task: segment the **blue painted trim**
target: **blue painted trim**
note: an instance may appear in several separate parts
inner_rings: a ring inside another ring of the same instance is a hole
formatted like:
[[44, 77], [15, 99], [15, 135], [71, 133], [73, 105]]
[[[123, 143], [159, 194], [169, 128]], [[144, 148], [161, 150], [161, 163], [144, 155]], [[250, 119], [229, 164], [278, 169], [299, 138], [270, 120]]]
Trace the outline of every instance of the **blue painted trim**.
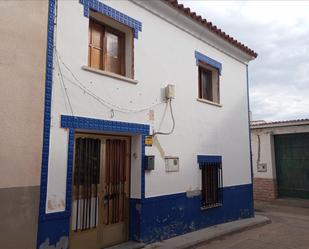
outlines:
[[[72, 173], [74, 142], [74, 128], [97, 129], [104, 129], [107, 131], [113, 131], [115, 129], [120, 132], [132, 132], [142, 135], [142, 142], [145, 138], [145, 135], [149, 135], [149, 126], [145, 125], [106, 121], [102, 123], [91, 119], [85, 119], [81, 120], [81, 118], [72, 119], [72, 117], [68, 117], [63, 119], [62, 125], [70, 127], [70, 124], [74, 124], [69, 131], [68, 161], [66, 203], [65, 211], [46, 214], [46, 205], [47, 187], [48, 171], [50, 136], [51, 112], [53, 73], [54, 29], [56, 0], [49, 0], [48, 13], [47, 51], [46, 56], [45, 83], [44, 121], [43, 134], [42, 161], [41, 166], [40, 200], [39, 207], [37, 242], [36, 248], [39, 248], [41, 244], [49, 240], [49, 245], [56, 245], [60, 238], [64, 236], [68, 238], [70, 229], [71, 201]], [[141, 23], [135, 23], [131, 19], [127, 19], [125, 24], [129, 26], [134, 25], [135, 35], [137, 38], [138, 31], [141, 31]], [[143, 199], [145, 196], [145, 176], [144, 167], [141, 167], [141, 173], [142, 177], [141, 181], [142, 195]], [[144, 144], [142, 144], [142, 159], [145, 153]], [[89, 12], [89, 8], [84, 8], [84, 10]], [[87, 1], [93, 3], [96, 1]], [[80, 123], [82, 127], [78, 127]]]
[[75, 129], [89, 130], [94, 131], [107, 132], [116, 132], [134, 134], [140, 134], [142, 138], [141, 151], [142, 164], [141, 169], [141, 200], [130, 199], [130, 225], [129, 223], [130, 231], [130, 239], [135, 240], [139, 240], [140, 236], [140, 217], [142, 210], [136, 210], [136, 205], [139, 205], [145, 197], [145, 172], [144, 168], [145, 148], [145, 136], [149, 134], [150, 129], [149, 125], [114, 121], [82, 117], [71, 116], [65, 115], [61, 115], [61, 128], [69, 128], [68, 154], [67, 175], [66, 205], [66, 211], [64, 212], [66, 215], [66, 219], [70, 220], [71, 210], [71, 198], [73, 179], [72, 173], [73, 171], [74, 145], [74, 135]]
[[50, 133], [51, 111], [52, 90], [53, 66], [53, 55], [54, 33], [54, 27], [55, 5], [55, 0], [49, 0], [48, 17], [48, 22], [47, 45], [46, 63], [45, 78], [45, 92], [44, 115], [43, 140], [42, 156], [41, 169], [40, 197], [39, 212], [39, 218], [43, 220], [45, 213], [46, 201], [47, 183], [48, 169], [49, 153]]
[[[115, 132], [135, 134], [141, 134], [141, 156], [142, 160], [141, 171], [141, 199], [145, 199], [145, 164], [144, 160], [145, 156], [145, 137], [149, 134], [150, 130], [150, 126], [145, 124], [132, 123], [116, 121], [105, 120], [83, 117], [72, 116], [66, 115], [61, 115], [61, 128], [77, 129], [92, 130], [110, 132]], [[67, 197], [69, 194], [67, 192]]]
[[93, 10], [100, 13], [105, 15], [127, 26], [128, 26], [134, 30], [134, 37], [138, 39], [138, 32], [143, 30], [142, 29], [142, 23], [136, 19], [132, 18], [125, 14], [103, 3], [98, 0], [82, 0], [78, 1], [84, 6], [84, 15], [85, 17], [89, 17], [89, 10]]
[[42, 159], [41, 166], [40, 198], [39, 207], [38, 227], [36, 248], [39, 248], [47, 239], [49, 244], [56, 245], [60, 237], [67, 234], [67, 232], [69, 225], [69, 220], [67, 217], [67, 213], [63, 212], [49, 214], [45, 214], [46, 204], [48, 170], [49, 154], [50, 134], [51, 112], [52, 91], [53, 71], [53, 57], [54, 35], [55, 4], [55, 0], [49, 0], [48, 11], [47, 36], [46, 66], [45, 73], [45, 90], [44, 111], [43, 134]]
[[197, 161], [199, 164], [214, 163], [222, 163], [222, 156], [212, 155], [198, 155], [197, 157]]
[[152, 197], [144, 198], [146, 199], [142, 200], [142, 203], [147, 203], [158, 202], [162, 201], [175, 199], [177, 198], [184, 197], [186, 196], [186, 192], [180, 192], [182, 193], [178, 193], [166, 195]]
[[136, 134], [149, 135], [150, 128], [149, 125], [136, 123], [132, 123], [116, 121], [107, 120], [91, 118], [65, 115], [61, 115], [61, 128], [80, 129], [92, 130], [103, 131], [120, 132], [125, 133]]
[[[61, 127], [69, 129], [68, 140], [67, 176], [66, 189], [66, 202], [65, 211], [47, 214], [40, 218], [37, 244], [37, 248], [48, 238], [52, 244], [50, 245], [55, 245], [61, 237], [65, 236], [68, 237], [70, 233], [71, 201], [73, 179], [74, 139], [75, 129], [95, 131], [106, 132], [117, 132], [122, 133], [137, 134], [142, 136], [142, 149], [141, 154], [142, 162], [145, 156], [145, 143], [144, 145], [145, 136], [149, 134], [150, 129], [149, 125], [114, 121], [72, 116], [65, 115], [61, 115]], [[141, 212], [134, 211], [136, 206], [130, 208], [130, 230], [130, 238], [138, 240], [140, 236], [140, 218]], [[142, 164], [141, 171], [141, 198], [140, 203], [145, 197], [145, 172], [143, 164]], [[129, 203], [133, 202], [131, 199]], [[46, 199], [46, 192], [45, 197]]]
[[141, 138], [141, 199], [143, 200], [145, 197], [145, 140], [147, 135], [149, 135], [149, 127], [147, 133], [148, 134], [143, 134]]
[[221, 75], [222, 68], [222, 64], [219, 62], [201, 53], [197, 51], [195, 51], [195, 56], [197, 64], [200, 61], [205, 63], [217, 69], [218, 70], [220, 75]]

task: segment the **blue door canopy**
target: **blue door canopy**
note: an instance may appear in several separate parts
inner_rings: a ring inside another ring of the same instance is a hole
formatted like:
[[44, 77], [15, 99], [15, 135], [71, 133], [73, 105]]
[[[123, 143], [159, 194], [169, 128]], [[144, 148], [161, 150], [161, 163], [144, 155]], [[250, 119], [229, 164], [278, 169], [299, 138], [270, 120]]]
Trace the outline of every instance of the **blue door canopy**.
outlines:
[[197, 161], [199, 165], [199, 167], [206, 166], [210, 164], [216, 163], [220, 163], [221, 165], [222, 161], [222, 156], [216, 155], [197, 155]]

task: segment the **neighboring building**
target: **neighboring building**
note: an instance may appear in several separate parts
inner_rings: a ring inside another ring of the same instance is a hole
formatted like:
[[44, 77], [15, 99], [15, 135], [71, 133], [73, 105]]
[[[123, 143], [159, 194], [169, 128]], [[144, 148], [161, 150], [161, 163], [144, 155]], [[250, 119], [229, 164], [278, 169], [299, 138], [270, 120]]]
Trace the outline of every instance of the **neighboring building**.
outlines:
[[309, 119], [272, 122], [251, 122], [251, 135], [253, 159], [254, 185], [254, 198], [257, 200], [273, 200], [279, 197], [309, 198]]
[[34, 248], [37, 240], [37, 233], [40, 177], [42, 150], [45, 80], [45, 69], [47, 33], [48, 1], [9, 1], [0, 1], [0, 32], [1, 36], [0, 47], [0, 126], [1, 133], [0, 141], [0, 247], [7, 249], [25, 248], [29, 249]]
[[[22, 3], [4, 1], [0, 6], [6, 8], [1, 25], [1, 34], [6, 34], [4, 48], [1, 42], [1, 56], [9, 65], [0, 63], [1, 81], [2, 120], [1, 153], [1, 202], [1, 232], [5, 237], [5, 248], [54, 248], [100, 248], [131, 240], [148, 243], [168, 238], [213, 225], [253, 216], [252, 172], [250, 156], [248, 98], [248, 63], [256, 57], [256, 53], [174, 0], [158, 1], [100, 1], [96, 0], [62, 1], [50, 0]], [[41, 173], [40, 194], [37, 190]], [[45, 85], [42, 83], [46, 66]], [[41, 172], [39, 167], [42, 157]]]

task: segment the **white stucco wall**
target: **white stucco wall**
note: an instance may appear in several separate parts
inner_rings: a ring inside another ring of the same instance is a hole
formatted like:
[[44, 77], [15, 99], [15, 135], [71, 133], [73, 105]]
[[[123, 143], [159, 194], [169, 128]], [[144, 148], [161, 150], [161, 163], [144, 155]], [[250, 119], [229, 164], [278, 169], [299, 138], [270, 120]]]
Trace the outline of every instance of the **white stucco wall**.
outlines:
[[[168, 84], [176, 84], [176, 97], [173, 101], [173, 106], [176, 123], [175, 132], [169, 136], [159, 136], [158, 140], [166, 155], [178, 156], [180, 160], [180, 172], [165, 172], [164, 161], [157, 146], [146, 147], [146, 154], [155, 156], [155, 170], [146, 173], [146, 197], [183, 192], [190, 190], [201, 189], [201, 177], [197, 162], [197, 155], [222, 155], [223, 161], [223, 180], [224, 186], [231, 186], [251, 183], [247, 104], [246, 73], [246, 65], [198, 39], [131, 2], [123, 1], [108, 1], [108, 5], [142, 22], [143, 26], [143, 31], [139, 33], [139, 38], [134, 40], [134, 58], [135, 78], [139, 84], [133, 84], [83, 70], [82, 66], [87, 65], [88, 51], [88, 25], [89, 19], [83, 16], [83, 6], [76, 1], [59, 1], [56, 34], [56, 46], [59, 56], [81, 82], [103, 99], [122, 107], [133, 109], [139, 109], [162, 101], [162, 89]], [[47, 197], [47, 212], [64, 210], [67, 158], [67, 151], [68, 131], [60, 128], [60, 114], [66, 114], [71, 115], [60, 81], [58, 63], [55, 55], [55, 62], [52, 107], [52, 121], [49, 166]], [[122, 113], [114, 111], [115, 115], [111, 119], [111, 111], [68, 81], [72, 76], [64, 67], [60, 65], [74, 115], [102, 119], [108, 119], [138, 123], [151, 124], [151, 129], [158, 130], [165, 108], [165, 103], [154, 107], [155, 120], [150, 122], [148, 111], [137, 113]], [[194, 54], [196, 50], [222, 63], [222, 74], [220, 78], [221, 107], [214, 106], [197, 101], [198, 89], [198, 71]], [[138, 163], [132, 161], [131, 197], [140, 198], [140, 172]], [[171, 119], [167, 111], [161, 130], [169, 130], [171, 126]], [[140, 153], [140, 147], [135, 145], [132, 149], [132, 153]], [[133, 140], [140, 139], [136, 136]]]
[[[304, 125], [300, 126], [288, 126], [274, 127], [264, 128], [258, 129], [260, 128], [255, 128], [251, 130], [252, 152], [253, 167], [253, 171], [254, 177], [259, 178], [276, 179], [276, 166], [275, 161], [274, 140], [274, 136], [282, 134], [304, 133], [309, 132], [309, 125]], [[265, 163], [267, 166], [267, 172], [258, 172], [258, 150], [259, 145], [258, 140], [258, 135], [260, 138], [260, 163]]]

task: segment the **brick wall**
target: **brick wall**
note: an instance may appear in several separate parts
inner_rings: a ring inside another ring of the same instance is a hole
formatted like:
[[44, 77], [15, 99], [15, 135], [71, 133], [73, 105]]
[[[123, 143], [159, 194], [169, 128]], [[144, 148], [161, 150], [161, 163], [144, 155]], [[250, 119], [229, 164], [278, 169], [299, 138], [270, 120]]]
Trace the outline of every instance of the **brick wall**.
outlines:
[[275, 179], [258, 178], [254, 178], [253, 182], [254, 194], [254, 199], [257, 200], [267, 201], [276, 199], [278, 195], [277, 187], [277, 183]]

